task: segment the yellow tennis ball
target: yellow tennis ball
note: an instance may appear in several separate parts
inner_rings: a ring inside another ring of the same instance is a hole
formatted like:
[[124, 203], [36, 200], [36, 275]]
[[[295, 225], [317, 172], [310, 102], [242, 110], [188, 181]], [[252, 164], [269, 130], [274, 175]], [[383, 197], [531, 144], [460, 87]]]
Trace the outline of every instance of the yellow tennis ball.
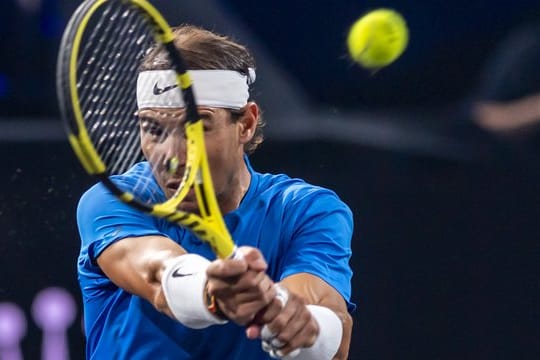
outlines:
[[406, 22], [402, 16], [396, 11], [389, 9], [383, 8], [371, 11], [359, 18], [351, 27], [348, 34], [347, 42], [349, 53], [352, 59], [364, 67], [370, 69], [378, 69], [388, 65], [397, 59], [404, 51], [408, 43], [408, 30]]

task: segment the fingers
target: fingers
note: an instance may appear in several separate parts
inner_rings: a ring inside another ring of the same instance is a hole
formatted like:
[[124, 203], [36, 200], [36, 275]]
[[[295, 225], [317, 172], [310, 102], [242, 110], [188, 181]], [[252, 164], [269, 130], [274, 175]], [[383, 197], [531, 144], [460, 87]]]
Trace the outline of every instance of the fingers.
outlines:
[[248, 325], [246, 329], [246, 336], [250, 339], [255, 339], [261, 337], [262, 326], [267, 323], [274, 319], [279, 313], [288, 301], [288, 292], [282, 287], [278, 284], [274, 284], [273, 286], [276, 291], [276, 294], [267, 307], [258, 312], [251, 324]]
[[285, 305], [288, 301], [288, 292], [282, 287], [277, 284], [274, 284], [273, 287], [275, 291], [275, 296], [272, 298], [267, 307], [260, 311], [254, 319], [255, 324], [267, 324], [273, 320], [281, 312]]
[[232, 259], [217, 260], [211, 263], [207, 270], [207, 293], [215, 297], [217, 304], [222, 312], [231, 320], [238, 324], [243, 325], [252, 322], [258, 312], [272, 302], [276, 295], [276, 291], [273, 287], [273, 281], [267, 276], [265, 272], [267, 265], [261, 252], [257, 249], [249, 247], [240, 247], [237, 253], [242, 254]]
[[252, 322], [258, 312], [274, 300], [276, 291], [273, 287], [273, 283], [269, 277], [263, 273], [256, 273], [250, 270], [241, 278], [235, 283], [222, 282], [218, 281], [213, 282], [209, 279], [207, 291], [210, 295], [214, 295], [219, 307], [228, 318], [242, 325]]
[[266, 271], [267, 267], [267, 264], [262, 254], [258, 249], [251, 247], [244, 246], [238, 248], [235, 257], [231, 259], [220, 259], [211, 263], [207, 271], [208, 276], [223, 278], [234, 277], [242, 274], [247, 271], [248, 268], [255, 271], [262, 272]]
[[[319, 329], [318, 325], [307, 308], [303, 299], [289, 292], [283, 307], [280, 300], [276, 300], [281, 310], [272, 318], [272, 314], [266, 313], [261, 316], [262, 321], [266, 323], [260, 331], [260, 335], [263, 349], [273, 357], [281, 357], [295, 353], [297, 349], [311, 346], [315, 341], [319, 333]], [[268, 307], [268, 311], [274, 311], [274, 302]]]
[[239, 248], [238, 247], [238, 252], [246, 263], [249, 268], [256, 271], [266, 271], [268, 266], [262, 254], [258, 249], [251, 247], [244, 246]]
[[248, 300], [251, 298], [260, 296], [264, 294], [267, 296], [267, 301], [270, 302], [275, 296], [275, 290], [272, 289], [273, 283], [271, 279], [263, 272], [257, 272], [250, 270], [248, 270], [241, 275], [225, 278], [220, 278], [209, 275], [207, 288], [209, 293], [216, 296], [229, 295], [238, 295], [242, 299]]
[[225, 260], [219, 259], [212, 262], [208, 267], [206, 271], [208, 277], [217, 278], [223, 279], [230, 278], [241, 275], [247, 271], [248, 267], [247, 263], [242, 259], [229, 259]]
[[229, 318], [234, 320], [237, 324], [245, 325], [254, 321], [254, 319], [261, 309], [265, 308], [268, 304], [274, 300], [275, 296], [275, 291], [273, 288], [273, 284], [269, 278], [265, 278], [257, 287], [245, 289], [244, 291], [230, 292], [216, 292], [216, 298], [220, 308]]
[[248, 324], [246, 328], [246, 334], [247, 338], [253, 340], [258, 338], [261, 336], [261, 332], [262, 326], [257, 323], [250, 323], [252, 324]]

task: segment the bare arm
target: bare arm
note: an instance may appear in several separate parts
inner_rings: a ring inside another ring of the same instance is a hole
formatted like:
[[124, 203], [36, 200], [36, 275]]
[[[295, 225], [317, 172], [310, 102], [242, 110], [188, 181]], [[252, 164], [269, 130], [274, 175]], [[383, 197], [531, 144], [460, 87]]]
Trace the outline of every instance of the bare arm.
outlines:
[[261, 332], [261, 326], [256, 324], [265, 324], [273, 335], [283, 346], [278, 348], [286, 355], [299, 348], [310, 347], [315, 343], [321, 330], [317, 322], [305, 305], [316, 305], [328, 308], [334, 312], [341, 322], [342, 330], [341, 344], [332, 359], [347, 359], [350, 345], [353, 321], [349, 313], [344, 299], [335, 289], [317, 276], [306, 273], [298, 273], [290, 276], [282, 280], [279, 284], [290, 292], [284, 307], [279, 300], [273, 301], [258, 318], [256, 323], [248, 327], [247, 334], [248, 338], [266, 337]]
[[[98, 258], [98, 264], [107, 276], [118, 286], [133, 294], [137, 295], [152, 303], [157, 310], [166, 314], [172, 318], [176, 319], [167, 303], [161, 282], [166, 261], [187, 253], [184, 249], [166, 237], [158, 236], [144, 236], [123, 239], [109, 246]], [[220, 275], [218, 279], [227, 279], [222, 283], [221, 290], [222, 296], [226, 297], [235, 311], [227, 314], [230, 319], [240, 324], [244, 324], [260, 309], [267, 305], [275, 295], [271, 281], [264, 272], [266, 265], [262, 256], [256, 249], [242, 247], [238, 250], [244, 252], [245, 260], [216, 260], [211, 267], [210, 274]], [[212, 283], [213, 279], [211, 275], [208, 282]], [[248, 266], [254, 270], [247, 271]]]
[[511, 131], [516, 130], [537, 124], [540, 118], [540, 94], [533, 95], [505, 103], [501, 102], [479, 102], [474, 105], [473, 109], [473, 113], [475, 117], [475, 121], [481, 126], [492, 131]]
[[318, 277], [307, 273], [299, 273], [283, 279], [280, 284], [287, 288], [291, 293], [296, 295], [306, 302], [304, 303], [324, 306], [334, 311], [342, 321], [343, 329], [342, 341], [338, 351], [333, 359], [347, 359], [349, 350], [352, 331], [353, 321], [351, 315], [348, 313], [345, 301], [341, 295], [330, 285]]
[[161, 284], [161, 276], [165, 266], [165, 261], [187, 253], [184, 249], [168, 238], [161, 236], [143, 236], [123, 239], [107, 247], [97, 259], [98, 264], [102, 270], [113, 283], [131, 293], [139, 296], [152, 303], [157, 310], [173, 317], [165, 299]]

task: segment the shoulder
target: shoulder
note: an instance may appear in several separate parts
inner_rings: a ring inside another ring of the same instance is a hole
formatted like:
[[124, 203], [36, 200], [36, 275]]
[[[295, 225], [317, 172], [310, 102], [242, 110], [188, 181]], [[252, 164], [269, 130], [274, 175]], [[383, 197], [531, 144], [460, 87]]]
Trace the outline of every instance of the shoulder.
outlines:
[[309, 183], [302, 179], [298, 178], [292, 178], [283, 174], [267, 174], [258, 174], [261, 193], [263, 195], [270, 194], [276, 200], [280, 200], [284, 206], [296, 208], [303, 205], [311, 207], [317, 206], [326, 207], [333, 206], [338, 207], [349, 208], [333, 190], [320, 186]]
[[[101, 183], [97, 183], [89, 189], [81, 196], [77, 209], [77, 224], [82, 244], [81, 249], [81, 257], [88, 256], [93, 264], [101, 252], [109, 245], [124, 238], [151, 235], [157, 235], [168, 236], [168, 231], [173, 228], [165, 227], [166, 221], [158, 219], [123, 202], [113, 195], [107, 187]], [[125, 174], [110, 178], [119, 187], [128, 186], [128, 189], [135, 189], [132, 182], [137, 180], [130, 170]], [[135, 171], [142, 170], [137, 167]]]
[[[154, 197], [163, 196], [151, 173], [151, 169], [146, 162], [142, 162], [136, 164], [124, 174], [111, 176], [112, 182], [120, 189], [134, 193], [135, 197], [142, 201], [150, 201], [155, 202], [160, 201]], [[120, 202], [110, 191], [108, 188], [101, 183], [97, 183], [84, 192], [79, 201], [78, 208], [84, 208], [94, 206], [102, 207]], [[144, 180], [144, 186], [137, 186]]]
[[108, 189], [101, 183], [97, 183], [84, 192], [79, 201], [78, 206], [79, 211], [95, 205], [103, 204], [114, 198]]

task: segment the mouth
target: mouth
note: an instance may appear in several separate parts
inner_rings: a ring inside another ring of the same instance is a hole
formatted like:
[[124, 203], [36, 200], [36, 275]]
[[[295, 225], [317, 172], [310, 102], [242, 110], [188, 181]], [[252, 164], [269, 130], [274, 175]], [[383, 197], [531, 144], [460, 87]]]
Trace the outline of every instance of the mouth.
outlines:
[[180, 184], [181, 184], [181, 180], [177, 179], [171, 179], [165, 183], [165, 190], [167, 197], [171, 197], [176, 193], [178, 189]]
[[166, 183], [166, 188], [170, 190], [175, 191], [177, 190], [181, 182], [180, 180], [171, 180], [167, 182]]

